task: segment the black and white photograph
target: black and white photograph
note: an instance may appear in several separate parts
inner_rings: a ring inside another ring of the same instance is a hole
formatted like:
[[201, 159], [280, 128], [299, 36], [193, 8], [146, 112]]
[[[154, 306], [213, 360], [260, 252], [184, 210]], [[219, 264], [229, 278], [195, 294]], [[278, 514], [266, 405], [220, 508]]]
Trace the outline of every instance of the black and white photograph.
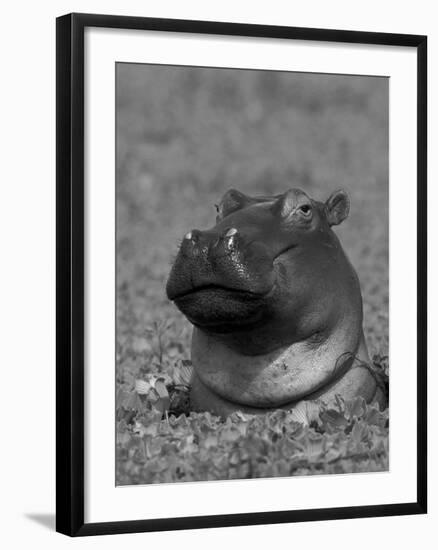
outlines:
[[1, 548], [83, 549], [266, 550], [274, 546], [323, 550], [426, 549], [433, 547], [438, 519], [438, 473], [438, 440], [434, 436], [438, 413], [438, 369], [434, 368], [433, 342], [438, 326], [438, 256], [434, 238], [438, 233], [438, 186], [426, 184], [438, 180], [436, 117], [438, 34], [431, 3], [419, 0], [406, 11], [396, 0], [369, 0], [363, 10], [348, 0], [301, 2], [203, 2], [199, 0], [146, 2], [78, 0], [38, 3], [26, 1], [6, 4], [2, 34], [2, 252], [2, 518]]
[[426, 36], [404, 34], [76, 13], [57, 18], [57, 526], [57, 531], [72, 536], [177, 530], [421, 514], [427, 511], [426, 338]]
[[353, 75], [129, 63], [118, 62], [115, 69], [116, 131], [116, 429], [116, 482], [117, 486], [281, 477], [382, 472], [389, 470], [389, 233], [389, 79], [381, 76]]

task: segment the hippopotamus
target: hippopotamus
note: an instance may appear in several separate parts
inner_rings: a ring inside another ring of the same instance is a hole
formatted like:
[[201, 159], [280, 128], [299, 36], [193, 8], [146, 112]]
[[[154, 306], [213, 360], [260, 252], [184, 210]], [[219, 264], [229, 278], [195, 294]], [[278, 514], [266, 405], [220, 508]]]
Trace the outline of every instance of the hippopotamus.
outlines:
[[343, 190], [334, 191], [324, 203], [315, 200], [302, 190], [293, 188], [279, 195], [249, 196], [233, 189], [226, 192], [218, 206], [215, 226], [202, 231], [194, 228], [184, 236], [167, 282], [166, 294], [193, 325], [191, 356], [193, 367], [190, 394], [192, 410], [209, 411], [223, 417], [237, 411], [249, 414], [259, 414], [275, 409], [293, 409], [313, 400], [330, 403], [340, 396], [345, 399], [361, 396], [367, 402], [377, 402], [382, 408], [385, 404], [385, 393], [373, 371], [364, 336], [362, 296], [358, 277], [332, 228], [347, 219], [350, 207], [349, 195]]

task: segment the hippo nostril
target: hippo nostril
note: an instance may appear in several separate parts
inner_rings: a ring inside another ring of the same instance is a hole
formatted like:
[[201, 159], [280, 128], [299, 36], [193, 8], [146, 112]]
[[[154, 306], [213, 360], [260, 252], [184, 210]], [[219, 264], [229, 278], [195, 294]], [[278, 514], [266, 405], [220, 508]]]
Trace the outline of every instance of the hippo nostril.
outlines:
[[225, 240], [225, 245], [226, 249], [230, 251], [234, 251], [236, 248], [236, 240], [233, 238], [235, 237], [230, 237], [226, 242]]
[[196, 229], [194, 229], [190, 231], [184, 236], [183, 241], [191, 241], [192, 243], [196, 243], [199, 241], [201, 233], [202, 232]]
[[189, 257], [195, 257], [199, 255], [199, 237], [200, 231], [196, 230], [192, 230], [187, 233], [184, 237], [181, 244], [181, 251], [184, 256]]
[[236, 228], [231, 228], [225, 233], [224, 238], [224, 245], [227, 250], [234, 250], [234, 249], [236, 245], [236, 237], [238, 232]]

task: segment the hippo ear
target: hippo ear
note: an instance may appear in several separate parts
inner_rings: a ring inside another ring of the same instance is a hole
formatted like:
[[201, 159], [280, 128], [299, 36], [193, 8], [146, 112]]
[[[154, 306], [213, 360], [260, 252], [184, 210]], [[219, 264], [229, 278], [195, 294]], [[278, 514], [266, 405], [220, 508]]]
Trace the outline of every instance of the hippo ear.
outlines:
[[347, 193], [342, 190], [338, 190], [331, 194], [329, 198], [325, 203], [327, 215], [327, 219], [330, 226], [339, 224], [346, 219], [349, 213], [350, 205], [350, 201]]
[[233, 212], [238, 210], [246, 206], [251, 202], [251, 198], [238, 191], [234, 189], [229, 189], [222, 198], [220, 203], [217, 208], [218, 212], [217, 221], [221, 220]]

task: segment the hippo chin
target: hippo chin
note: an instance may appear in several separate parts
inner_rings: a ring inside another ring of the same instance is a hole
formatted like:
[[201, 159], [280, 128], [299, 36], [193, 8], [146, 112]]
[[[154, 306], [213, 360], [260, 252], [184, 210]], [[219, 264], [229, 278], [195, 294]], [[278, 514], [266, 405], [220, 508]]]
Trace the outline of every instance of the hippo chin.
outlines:
[[278, 408], [293, 408], [315, 398], [330, 402], [337, 394], [347, 399], [361, 395], [367, 402], [376, 401], [384, 407], [385, 397], [372, 371], [362, 329], [362, 299], [358, 278], [331, 226], [341, 223], [349, 214], [349, 200], [345, 191], [337, 191], [324, 203], [312, 199], [300, 189], [292, 189], [281, 195], [252, 197], [230, 189], [221, 200], [215, 226], [205, 231], [193, 230], [185, 236], [167, 282], [167, 294], [194, 326], [192, 341], [192, 361], [194, 369], [191, 388], [191, 402], [194, 410], [207, 410], [222, 416], [238, 410], [255, 414]]

